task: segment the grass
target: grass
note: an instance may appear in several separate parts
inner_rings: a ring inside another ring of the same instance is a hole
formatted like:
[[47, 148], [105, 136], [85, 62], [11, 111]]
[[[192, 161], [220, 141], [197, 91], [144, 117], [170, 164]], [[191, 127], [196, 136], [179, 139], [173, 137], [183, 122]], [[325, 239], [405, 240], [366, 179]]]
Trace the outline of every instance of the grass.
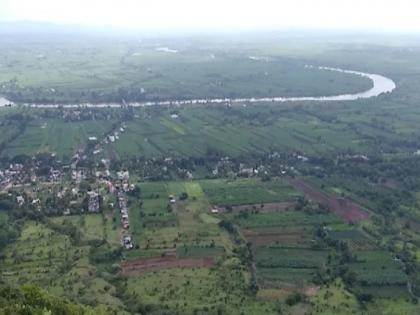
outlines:
[[0, 269], [3, 279], [10, 283], [20, 284], [33, 283], [41, 286], [53, 294], [65, 297], [85, 303], [94, 305], [99, 302], [114, 310], [118, 310], [121, 314], [125, 314], [123, 302], [115, 296], [116, 290], [114, 286], [106, 280], [98, 275], [95, 266], [91, 265], [88, 258], [90, 247], [86, 245], [74, 245], [68, 236], [59, 233], [42, 224], [29, 221], [25, 223], [19, 239], [5, 248], [4, 257]]
[[151, 273], [144, 275], [139, 278], [129, 278], [127, 290], [137, 301], [141, 301], [142, 305], [148, 305], [152, 308], [159, 306], [173, 310], [177, 310], [185, 314], [191, 314], [195, 312], [216, 312], [219, 310], [229, 313], [262, 314], [276, 314], [275, 309], [268, 303], [251, 299], [242, 300], [241, 296], [245, 291], [243, 275], [240, 272], [232, 270], [218, 271], [205, 268], [197, 268], [193, 269], [178, 269], [164, 270], [157, 273]]
[[326, 287], [320, 289], [317, 294], [309, 299], [309, 303], [313, 314], [323, 314], [329, 315], [342, 314], [344, 315], [357, 314], [361, 312], [358, 301], [354, 295], [350, 292], [346, 290], [344, 284], [339, 280], [338, 280]]
[[65, 222], [65, 221], [70, 222], [81, 230], [83, 240], [87, 241], [92, 240], [107, 240], [110, 244], [119, 246], [121, 241], [120, 240], [120, 228], [114, 229], [113, 224], [110, 219], [100, 214], [84, 214], [82, 215], [74, 215], [66, 217], [58, 217], [53, 219], [53, 221], [59, 224]]

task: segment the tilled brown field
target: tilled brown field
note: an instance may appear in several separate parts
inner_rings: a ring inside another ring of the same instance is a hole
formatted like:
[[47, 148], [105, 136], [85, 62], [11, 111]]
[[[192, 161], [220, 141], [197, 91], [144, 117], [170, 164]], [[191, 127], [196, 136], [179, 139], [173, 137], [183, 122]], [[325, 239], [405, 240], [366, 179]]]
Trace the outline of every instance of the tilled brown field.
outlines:
[[359, 205], [352, 201], [341, 198], [327, 196], [326, 194], [314, 188], [301, 179], [290, 179], [289, 182], [294, 188], [304, 193], [305, 196], [309, 199], [324, 205], [328, 207], [338, 215], [349, 222], [357, 223], [368, 218], [369, 214]]
[[214, 265], [214, 259], [211, 257], [201, 257], [187, 258], [179, 259], [173, 256], [165, 256], [163, 257], [158, 257], [142, 259], [124, 262], [121, 263], [122, 272], [125, 274], [140, 273], [145, 273], [149, 272], [158, 271], [162, 269], [175, 268], [183, 268], [206, 267], [210, 267]]

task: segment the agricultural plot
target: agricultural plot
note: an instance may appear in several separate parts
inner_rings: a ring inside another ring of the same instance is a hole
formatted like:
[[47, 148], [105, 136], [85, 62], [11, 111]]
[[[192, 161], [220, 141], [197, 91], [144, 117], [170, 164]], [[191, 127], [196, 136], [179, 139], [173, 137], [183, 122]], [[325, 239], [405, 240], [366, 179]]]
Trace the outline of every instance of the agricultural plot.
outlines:
[[367, 293], [380, 297], [405, 296], [408, 294], [407, 287], [408, 276], [403, 272], [403, 267], [400, 261], [397, 260], [387, 252], [379, 250], [372, 250], [370, 251], [360, 251], [356, 252], [356, 262], [350, 264], [350, 270], [355, 273], [357, 282], [361, 289]]
[[352, 227], [348, 227], [344, 230], [332, 230], [328, 232], [328, 236], [334, 241], [346, 242], [352, 250], [365, 250], [374, 249], [376, 246], [374, 242], [366, 236], [363, 232], [356, 228]]
[[[219, 220], [209, 215], [210, 206], [199, 182], [150, 182], [139, 184], [141, 192], [141, 200], [132, 200], [130, 211], [130, 230], [135, 242], [139, 248], [139, 252], [127, 253], [127, 257], [131, 260], [144, 257], [154, 257], [164, 255], [175, 255], [178, 259], [187, 258], [217, 256], [223, 254], [226, 248], [230, 251], [231, 245], [227, 232], [220, 229], [218, 225]], [[179, 199], [184, 192], [189, 197], [184, 200]], [[171, 203], [168, 196], [172, 196], [176, 202]]]
[[296, 191], [283, 180], [281, 179], [275, 179], [271, 181], [265, 182], [258, 179], [247, 179], [225, 180], [208, 180], [199, 182], [201, 185], [210, 202], [215, 205], [222, 206], [245, 205], [256, 205], [259, 207], [261, 204], [273, 202], [281, 202], [294, 200], [301, 195]]
[[263, 288], [295, 290], [304, 293], [311, 287], [319, 269], [325, 265], [328, 251], [324, 250], [315, 250], [308, 248], [278, 247], [268, 246], [264, 247], [262, 246], [255, 249], [253, 253], [257, 270], [256, 272], [258, 284]]
[[13, 157], [17, 155], [26, 155], [30, 156], [37, 153], [55, 153], [59, 159], [62, 159], [67, 162], [70, 161], [76, 150], [86, 145], [89, 137], [95, 137], [99, 138], [111, 129], [112, 121], [92, 121], [67, 123], [59, 120], [37, 120], [29, 123], [24, 132], [6, 146], [2, 154], [4, 156]]
[[[117, 44], [112, 40], [101, 37], [100, 39], [81, 37], [75, 44], [73, 39], [25, 43], [25, 47], [6, 38], [1, 40], [1, 45], [6, 48], [0, 54], [1, 69], [0, 82], [8, 82], [14, 80], [20, 94], [16, 94], [16, 88], [11, 91], [5, 86], [1, 92], [16, 99], [23, 100], [46, 100], [50, 102], [97, 102], [105, 99], [121, 101], [121, 97], [131, 100], [175, 99], [274, 96], [301, 96], [332, 95], [362, 91], [371, 88], [371, 83], [368, 79], [346, 74], [307, 68], [304, 62], [280, 56], [262, 60], [256, 60], [247, 56], [247, 50], [243, 51], [231, 46], [227, 52], [220, 52], [220, 44], [211, 43], [205, 50], [181, 43], [171, 43], [173, 54], [158, 49], [154, 41], [145, 42], [140, 45], [135, 41], [119, 40]], [[143, 93], [134, 92], [143, 88]]]
[[100, 214], [85, 214], [83, 215], [75, 215], [64, 217], [57, 217], [52, 219], [52, 221], [58, 224], [62, 224], [66, 222], [71, 222], [74, 226], [78, 227], [82, 234], [82, 238], [84, 241], [99, 240], [106, 240], [110, 244], [115, 246], [119, 246], [121, 242], [120, 239], [120, 228], [114, 228], [112, 221], [108, 218]]
[[316, 242], [315, 232], [317, 228], [330, 224], [338, 224], [343, 221], [331, 213], [313, 214], [302, 211], [280, 209], [267, 212], [260, 212], [256, 210], [249, 211], [243, 210], [239, 213], [225, 213], [224, 215], [231, 218], [236, 225], [240, 227], [242, 235], [250, 245], [256, 270], [255, 273], [258, 284], [263, 291], [263, 296], [268, 299], [272, 296], [283, 296], [285, 292], [299, 291], [305, 295], [315, 287], [314, 282], [320, 269], [325, 267], [329, 250], [325, 249], [312, 249]]
[[343, 198], [331, 197], [327, 195], [323, 192], [313, 187], [301, 179], [290, 179], [289, 182], [296, 190], [300, 191], [309, 199], [313, 201], [324, 205], [328, 207], [335, 213], [347, 221], [354, 223], [358, 223], [369, 218], [369, 213], [365, 210], [358, 204], [352, 201]]
[[177, 109], [177, 118], [171, 118], [171, 110], [163, 110], [158, 113], [146, 114], [139, 110], [137, 118], [127, 123], [127, 130], [118, 141], [109, 146], [121, 160], [138, 156], [153, 157], [179, 156], [184, 157], [205, 157], [210, 152], [219, 152], [225, 156], [236, 157], [267, 153], [273, 150], [294, 152], [298, 150], [310, 154], [340, 152], [349, 148], [353, 150], [365, 152], [368, 148], [359, 138], [357, 134], [345, 124], [337, 123], [333, 124], [320, 120], [315, 114], [309, 115], [305, 113], [293, 113], [292, 108], [283, 110], [277, 106], [268, 104], [264, 107], [251, 106], [244, 108], [235, 107], [231, 108], [201, 108], [197, 107]]
[[255, 213], [238, 215], [234, 218], [234, 222], [244, 229], [251, 229], [265, 227], [277, 227], [281, 228], [293, 226], [318, 226], [340, 222], [340, 219], [331, 214], [305, 214], [307, 213], [292, 210], [274, 213]]
[[304, 268], [316, 268], [322, 266], [326, 260], [327, 252], [322, 250], [316, 250], [288, 248], [268, 247], [262, 247], [255, 250], [256, 258], [256, 265], [265, 268], [274, 268], [278, 267], [289, 268], [297, 268], [295, 269]]
[[309, 247], [313, 242], [313, 236], [315, 232], [315, 228], [311, 226], [304, 226], [306, 227], [298, 226], [270, 227], [264, 226], [264, 227], [249, 229], [243, 229], [242, 232], [247, 241], [250, 242], [253, 247], [268, 246], [280, 246], [280, 245], [288, 247]]

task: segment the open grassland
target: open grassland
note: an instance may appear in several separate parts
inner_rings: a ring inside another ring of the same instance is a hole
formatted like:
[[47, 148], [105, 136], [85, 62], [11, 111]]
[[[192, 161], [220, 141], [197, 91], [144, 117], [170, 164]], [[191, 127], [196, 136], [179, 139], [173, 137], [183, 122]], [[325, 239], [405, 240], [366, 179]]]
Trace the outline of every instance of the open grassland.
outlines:
[[111, 310], [119, 310], [125, 315], [123, 304], [115, 295], [116, 291], [115, 287], [106, 280], [97, 275], [97, 269], [89, 261], [91, 247], [86, 241], [93, 239], [87, 235], [78, 246], [67, 236], [49, 228], [43, 224], [27, 221], [18, 240], [6, 248], [0, 270], [3, 279], [10, 283], [20, 284], [33, 283], [41, 286], [56, 295], [63, 296], [89, 304], [95, 304], [100, 303], [107, 306]]
[[75, 215], [64, 217], [57, 217], [52, 219], [55, 223], [60, 224], [66, 223], [68, 222], [79, 228], [82, 234], [82, 239], [87, 241], [96, 240], [106, 240], [110, 244], [114, 246], [119, 246], [121, 242], [120, 238], [120, 228], [115, 226], [115, 229], [113, 222], [109, 218], [104, 215], [98, 214], [84, 214], [82, 215]]
[[366, 307], [362, 309], [354, 295], [346, 289], [344, 284], [340, 281], [337, 281], [332, 284], [319, 290], [317, 294], [309, 299], [312, 314], [324, 314], [328, 315], [343, 314], [343, 315], [358, 314], [376, 315], [376, 314], [399, 315], [409, 315], [416, 314], [420, 311], [420, 307], [415, 303], [413, 303], [407, 299], [396, 296], [392, 299], [388, 298], [388, 299], [379, 298], [377, 299]]
[[152, 310], [157, 306], [179, 311], [184, 314], [203, 313], [214, 313], [221, 312], [229, 314], [237, 313], [254, 314], [277, 314], [272, 304], [264, 302], [255, 301], [243, 298], [247, 288], [243, 284], [247, 282], [241, 271], [235, 269], [215, 270], [204, 268], [197, 268], [195, 269], [173, 269], [144, 275], [139, 278], [130, 278], [128, 281], [128, 293], [139, 302], [150, 306]]

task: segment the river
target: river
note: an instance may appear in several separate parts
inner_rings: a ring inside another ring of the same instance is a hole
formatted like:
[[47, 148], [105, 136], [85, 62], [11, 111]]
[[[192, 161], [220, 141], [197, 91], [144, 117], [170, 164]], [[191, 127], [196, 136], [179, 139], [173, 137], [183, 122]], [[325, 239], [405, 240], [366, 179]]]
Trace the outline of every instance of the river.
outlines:
[[[240, 103], [280, 102], [293, 102], [312, 101], [316, 102], [341, 101], [348, 101], [371, 98], [387, 93], [390, 93], [397, 87], [393, 80], [378, 74], [373, 74], [350, 70], [344, 70], [339, 68], [325, 67], [316, 67], [307, 65], [306, 68], [316, 68], [320, 70], [337, 72], [369, 78], [372, 82], [372, 88], [358, 93], [350, 94], [344, 94], [328, 96], [306, 97], [274, 97], [252, 98], [220, 98], [202, 99], [184, 100], [168, 101], [146, 102], [134, 102], [126, 104], [135, 107], [162, 105], [184, 105], [207, 104]], [[81, 104], [21, 104], [24, 106], [35, 108], [56, 108], [58, 107], [71, 108], [83, 107], [98, 108], [112, 107], [117, 108], [124, 105], [117, 103], [104, 103], [100, 104], [85, 103]], [[4, 106], [13, 103], [1, 97], [0, 98], [0, 106]]]

